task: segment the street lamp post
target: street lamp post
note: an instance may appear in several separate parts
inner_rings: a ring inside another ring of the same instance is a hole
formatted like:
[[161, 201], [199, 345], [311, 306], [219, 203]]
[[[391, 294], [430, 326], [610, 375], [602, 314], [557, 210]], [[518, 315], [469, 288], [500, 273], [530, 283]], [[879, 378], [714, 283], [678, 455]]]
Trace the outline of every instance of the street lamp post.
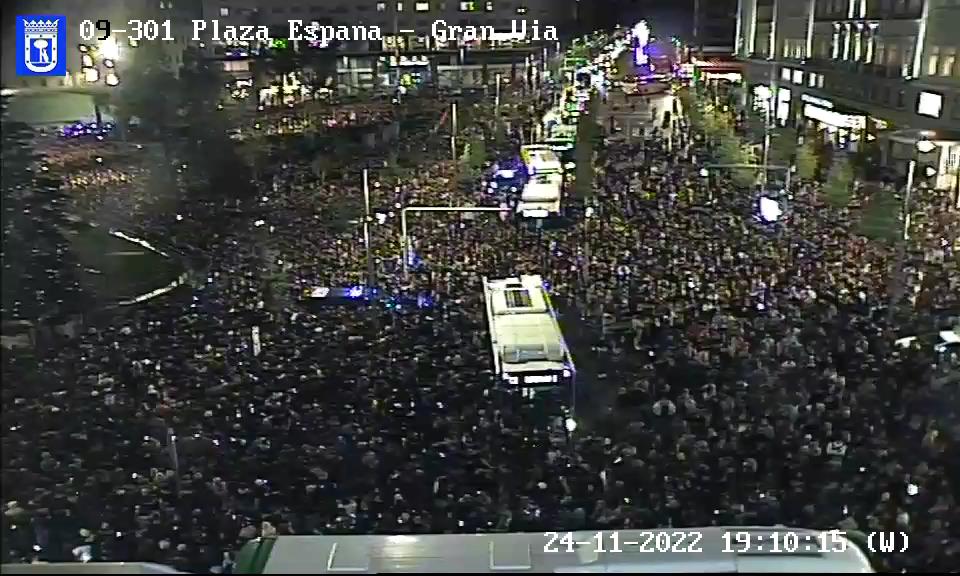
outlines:
[[923, 137], [915, 143], [916, 152], [909, 163], [906, 186], [904, 195], [903, 212], [903, 225], [902, 238], [904, 241], [909, 240], [909, 229], [911, 221], [911, 208], [912, 194], [917, 164], [917, 154], [927, 154], [936, 149], [936, 144]]
[[457, 102], [452, 102], [451, 107], [451, 152], [453, 161], [456, 162], [457, 158], [457, 143], [456, 141], [458, 129], [457, 106]]
[[909, 163], [902, 207], [902, 228], [897, 246], [893, 277], [895, 283], [890, 288], [890, 300], [888, 304], [888, 322], [892, 322], [895, 312], [895, 308], [905, 291], [905, 284], [906, 280], [905, 265], [907, 253], [907, 246], [910, 236], [912, 197], [918, 163], [919, 154], [928, 154], [936, 149], [936, 144], [927, 138], [927, 134], [921, 133], [920, 137], [914, 144], [915, 150]]
[[365, 255], [367, 270], [367, 287], [373, 287], [373, 263], [371, 255], [370, 232], [370, 202], [369, 179], [368, 169], [364, 168], [362, 173], [363, 183], [364, 207], [365, 205], [363, 227]]

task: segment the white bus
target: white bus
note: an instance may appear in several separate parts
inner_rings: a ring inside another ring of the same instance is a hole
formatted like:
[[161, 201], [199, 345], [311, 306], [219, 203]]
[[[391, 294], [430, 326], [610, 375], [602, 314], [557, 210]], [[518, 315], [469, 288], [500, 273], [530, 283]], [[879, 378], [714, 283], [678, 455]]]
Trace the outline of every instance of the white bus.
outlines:
[[521, 147], [521, 159], [527, 170], [527, 174], [531, 176], [542, 174], [562, 174], [562, 164], [559, 158], [549, 145], [545, 144], [534, 144]]
[[561, 199], [563, 187], [563, 166], [561, 160], [550, 144], [541, 143], [521, 147], [521, 160], [526, 167], [527, 175], [527, 180], [521, 192], [521, 197], [517, 207], [517, 211], [522, 217], [537, 218], [544, 218], [561, 214]]
[[484, 295], [495, 375], [507, 386], [520, 388], [528, 398], [544, 390], [559, 392], [573, 404], [575, 367], [558, 323], [548, 294], [539, 275], [525, 275], [520, 277], [491, 280], [484, 277]]
[[236, 571], [241, 574], [448, 572], [451, 566], [465, 573], [874, 573], [865, 545], [841, 531], [824, 532], [797, 528], [773, 527], [712, 527], [641, 530], [429, 535], [290, 535], [252, 540], [238, 554]]
[[561, 214], [562, 176], [555, 174], [539, 174], [530, 177], [522, 188], [520, 200], [517, 206], [517, 211], [523, 218], [546, 218]]

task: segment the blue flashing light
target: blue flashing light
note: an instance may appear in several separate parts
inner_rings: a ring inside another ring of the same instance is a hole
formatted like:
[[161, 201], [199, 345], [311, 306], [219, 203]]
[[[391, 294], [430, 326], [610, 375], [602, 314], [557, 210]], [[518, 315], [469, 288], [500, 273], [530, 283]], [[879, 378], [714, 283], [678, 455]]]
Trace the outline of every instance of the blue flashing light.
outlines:
[[348, 298], [361, 298], [364, 293], [364, 286], [360, 285], [361, 286], [353, 286], [349, 288], [348, 293]]

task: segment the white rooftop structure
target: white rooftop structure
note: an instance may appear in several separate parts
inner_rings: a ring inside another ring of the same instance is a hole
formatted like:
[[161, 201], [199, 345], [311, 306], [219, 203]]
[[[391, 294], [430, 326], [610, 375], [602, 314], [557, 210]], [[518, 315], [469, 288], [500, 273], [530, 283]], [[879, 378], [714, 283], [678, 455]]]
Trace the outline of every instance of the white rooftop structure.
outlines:
[[549, 145], [545, 144], [535, 144], [521, 147], [521, 158], [530, 173], [540, 173], [561, 172], [562, 168], [561, 162], [559, 158]]
[[484, 279], [484, 290], [491, 336], [491, 345], [496, 372], [502, 376], [520, 372], [561, 371], [571, 366], [568, 352], [541, 277], [537, 275], [525, 275], [519, 277], [495, 280]]

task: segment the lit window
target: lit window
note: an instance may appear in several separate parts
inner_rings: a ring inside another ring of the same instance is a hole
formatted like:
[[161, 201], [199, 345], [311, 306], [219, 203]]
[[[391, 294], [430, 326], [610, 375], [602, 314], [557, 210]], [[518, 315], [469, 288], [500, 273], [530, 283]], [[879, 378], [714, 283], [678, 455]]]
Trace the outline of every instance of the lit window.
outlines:
[[913, 55], [913, 48], [911, 47], [904, 51], [903, 59], [901, 65], [901, 76], [906, 78], [911, 76], [912, 69]]
[[385, 12], [386, 10], [387, 4], [388, 3], [380, 1], [382, 2], [377, 2], [377, 4], [376, 8], [378, 12]]
[[521, 6], [516, 9], [516, 13], [519, 15], [523, 15], [527, 13], [527, 8], [522, 6]]
[[485, 5], [485, 8], [487, 12], [493, 12], [494, 10], [494, 6], [492, 1], [487, 1]]
[[823, 88], [824, 84], [824, 78], [822, 74], [821, 74], [817, 76], [817, 87], [819, 88]]
[[939, 118], [942, 114], [943, 96], [939, 93], [920, 91], [916, 112], [918, 114], [935, 118]]
[[473, 12], [477, 11], [476, 2], [472, 1], [460, 1], [460, 12]]
[[398, 12], [402, 12], [403, 10], [403, 3], [401, 2], [397, 2], [396, 7], [396, 11]]
[[954, 75], [954, 71], [956, 64], [956, 50], [946, 50], [943, 56], [941, 64], [941, 75], [947, 77]]
[[415, 5], [415, 11], [420, 12], [426, 12], [430, 10], [430, 6], [429, 2], [416, 2]]
[[931, 47], [931, 52], [928, 58], [927, 75], [934, 76], [938, 75], [939, 71], [939, 60], [940, 50], [938, 46]]
[[230, 15], [229, 7], [220, 7], [220, 8], [219, 12], [221, 17], [226, 17]]

